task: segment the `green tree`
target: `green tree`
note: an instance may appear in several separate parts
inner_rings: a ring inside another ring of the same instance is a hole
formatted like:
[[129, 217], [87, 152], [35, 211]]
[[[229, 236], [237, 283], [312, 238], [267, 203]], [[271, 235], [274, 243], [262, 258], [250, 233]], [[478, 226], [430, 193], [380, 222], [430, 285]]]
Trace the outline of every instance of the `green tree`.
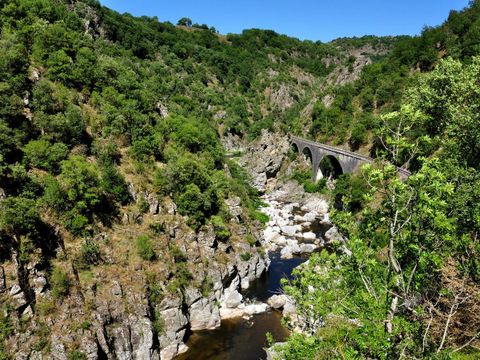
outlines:
[[65, 160], [69, 151], [67, 146], [62, 143], [56, 143], [52, 144], [46, 140], [31, 140], [23, 149], [26, 163], [32, 166], [47, 170], [54, 173], [58, 172], [61, 161]]
[[192, 26], [193, 22], [192, 21], [190, 18], [186, 17], [182, 18], [177, 22], [178, 27], [179, 26], [193, 27]]

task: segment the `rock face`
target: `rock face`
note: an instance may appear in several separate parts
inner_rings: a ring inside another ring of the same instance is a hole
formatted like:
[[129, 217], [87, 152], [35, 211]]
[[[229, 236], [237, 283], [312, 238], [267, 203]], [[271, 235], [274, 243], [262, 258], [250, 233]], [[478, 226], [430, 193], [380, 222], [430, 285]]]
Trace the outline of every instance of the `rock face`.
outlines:
[[[152, 193], [137, 191], [131, 186], [131, 196], [145, 198], [150, 210], [144, 216], [155, 224], [160, 224], [161, 234], [154, 241], [174, 244], [184, 255], [184, 263], [190, 275], [188, 283], [180, 288], [169, 288], [168, 265], [164, 265], [160, 259], [148, 264], [144, 262], [125, 264], [128, 268], [124, 271], [115, 254], [102, 253], [102, 258], [111, 260], [102, 264], [102, 268], [91, 267], [92, 275], [99, 280], [87, 288], [80, 281], [62, 302], [52, 300], [52, 286], [40, 265], [35, 263], [23, 265], [24, 269], [11, 263], [6, 267], [0, 265], [0, 295], [6, 298], [14, 311], [10, 314], [16, 322], [21, 319], [32, 319], [30, 328], [9, 338], [8, 349], [19, 359], [42, 359], [42, 353], [34, 351], [39, 340], [35, 333], [36, 320], [33, 303], [52, 302], [57, 306], [41, 320], [52, 330], [46, 339], [51, 342], [51, 351], [46, 358], [67, 360], [72, 350], [72, 344], [90, 360], [111, 359], [169, 360], [188, 349], [185, 344], [189, 331], [220, 328], [222, 318], [234, 316], [248, 316], [269, 310], [268, 304], [247, 303], [239, 291], [249, 287], [250, 283], [267, 271], [269, 264], [268, 256], [243, 240], [248, 230], [241, 222], [243, 214], [239, 198], [233, 197], [227, 201], [233, 220], [230, 239], [217, 238], [213, 225], [204, 226], [196, 233], [187, 226], [183, 217], [178, 214], [174, 202], [167, 198], [160, 203]], [[161, 295], [153, 300], [149, 292], [149, 284], [146, 278], [151, 272], [144, 271], [146, 266], [155, 266], [157, 272], [168, 275], [155, 285]], [[105, 233], [96, 240], [107, 248], [113, 243]], [[129, 223], [125, 225], [127, 229], [143, 228], [143, 224]], [[249, 229], [258, 240], [261, 232], [253, 226]], [[76, 281], [69, 267], [70, 280]]]
[[271, 104], [275, 107], [281, 111], [284, 111], [291, 107], [295, 102], [293, 98], [287, 85], [282, 83], [277, 90], [273, 90], [270, 88], [265, 89], [265, 94], [269, 99]]
[[283, 136], [263, 130], [261, 137], [252, 144], [245, 155], [240, 161], [243, 166], [247, 168], [253, 179], [253, 186], [257, 188], [260, 192], [265, 192], [266, 188], [267, 180], [275, 177], [279, 171], [284, 160], [285, 159], [290, 147], [289, 141], [287, 137]]

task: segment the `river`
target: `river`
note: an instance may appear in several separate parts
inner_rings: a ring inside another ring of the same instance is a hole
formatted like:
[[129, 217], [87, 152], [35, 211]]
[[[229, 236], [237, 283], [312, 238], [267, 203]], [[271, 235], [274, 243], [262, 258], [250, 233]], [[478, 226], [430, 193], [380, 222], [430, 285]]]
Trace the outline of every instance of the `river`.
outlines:
[[[275, 342], [282, 342], [288, 337], [289, 333], [287, 329], [282, 326], [280, 311], [272, 310], [268, 312], [257, 315], [248, 320], [241, 318], [222, 321], [221, 327], [215, 330], [197, 331], [190, 335], [187, 344], [189, 350], [175, 359], [177, 360], [254, 360], [267, 358], [265, 352], [267, 333], [271, 333]], [[269, 253], [271, 263], [268, 272], [251, 284], [249, 289], [243, 292], [244, 298], [265, 302], [273, 295], [278, 294], [281, 290], [281, 278], [291, 279], [293, 270], [308, 259], [308, 255], [296, 256], [290, 259], [282, 259], [280, 255], [280, 249]], [[323, 238], [326, 231], [332, 226], [326, 225], [317, 219], [307, 227], [303, 228], [301, 232], [313, 232], [319, 238]], [[292, 215], [305, 215], [300, 209], [295, 208]], [[286, 203], [279, 206], [289, 205]]]

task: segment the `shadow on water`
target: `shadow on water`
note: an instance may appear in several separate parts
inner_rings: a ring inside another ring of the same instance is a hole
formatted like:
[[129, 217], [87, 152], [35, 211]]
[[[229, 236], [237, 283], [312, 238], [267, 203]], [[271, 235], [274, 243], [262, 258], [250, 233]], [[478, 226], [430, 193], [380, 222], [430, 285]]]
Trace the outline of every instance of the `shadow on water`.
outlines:
[[[192, 334], [187, 343], [190, 349], [184, 354], [178, 356], [175, 360], [250, 360], [265, 359], [266, 334], [271, 333], [275, 341], [282, 342], [290, 333], [281, 325], [281, 313], [277, 311], [272, 311], [267, 313], [256, 315], [249, 320], [237, 319], [222, 321], [222, 326], [218, 329], [210, 331], [199, 331]], [[286, 260], [281, 259], [279, 253], [271, 253], [271, 264], [268, 273], [254, 282], [248, 290], [243, 293], [246, 298], [265, 301], [271, 296], [280, 292], [282, 278], [291, 278], [293, 269], [308, 259], [304, 258], [297, 258]]]
[[291, 259], [281, 259], [279, 251], [270, 255], [271, 262], [268, 273], [264, 274], [262, 277], [251, 284], [249, 289], [243, 292], [243, 294], [246, 298], [255, 299], [259, 301], [266, 302], [272, 295], [279, 294], [281, 289], [281, 279], [292, 279], [292, 270], [307, 260], [307, 258], [299, 257], [295, 257]]
[[270, 332], [276, 341], [283, 341], [289, 334], [287, 330], [281, 325], [281, 313], [277, 312], [271, 312], [263, 314], [257, 315], [251, 320], [237, 319], [223, 321], [220, 329], [209, 331], [203, 331], [195, 332], [190, 338], [187, 344], [190, 348], [188, 352], [177, 357], [176, 360], [248, 360], [265, 359], [266, 354], [263, 349], [266, 345], [266, 333]]

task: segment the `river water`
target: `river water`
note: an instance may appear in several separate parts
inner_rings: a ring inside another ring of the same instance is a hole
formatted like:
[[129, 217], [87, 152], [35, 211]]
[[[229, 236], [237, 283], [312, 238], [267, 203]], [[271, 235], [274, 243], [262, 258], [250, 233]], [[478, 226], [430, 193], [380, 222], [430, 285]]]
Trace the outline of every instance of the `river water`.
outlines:
[[[175, 359], [177, 360], [248, 360], [265, 359], [266, 334], [271, 333], [275, 341], [282, 342], [290, 333], [281, 325], [281, 311], [270, 311], [263, 314], [256, 315], [249, 320], [241, 319], [222, 320], [222, 326], [215, 330], [194, 332], [187, 343], [189, 350]], [[282, 278], [291, 278], [292, 270], [307, 259], [298, 257], [286, 260], [281, 259], [279, 252], [270, 254], [271, 264], [268, 272], [259, 279], [252, 283], [249, 289], [243, 293], [247, 298], [266, 302], [269, 297], [279, 293]]]
[[[272, 310], [266, 313], [257, 315], [248, 320], [242, 318], [238, 319], [223, 320], [220, 329], [193, 332], [187, 343], [189, 350], [175, 359], [177, 360], [254, 360], [266, 358], [266, 334], [271, 333], [275, 342], [283, 342], [289, 335], [288, 330], [281, 325], [281, 311]], [[244, 298], [265, 302], [273, 295], [281, 293], [281, 278], [291, 279], [293, 270], [308, 259], [308, 256], [296, 257], [289, 259], [281, 259], [279, 250], [269, 254], [271, 262], [268, 272], [251, 284], [249, 289], [243, 292]], [[303, 230], [313, 232], [321, 239], [330, 227], [315, 220], [309, 228]]]

